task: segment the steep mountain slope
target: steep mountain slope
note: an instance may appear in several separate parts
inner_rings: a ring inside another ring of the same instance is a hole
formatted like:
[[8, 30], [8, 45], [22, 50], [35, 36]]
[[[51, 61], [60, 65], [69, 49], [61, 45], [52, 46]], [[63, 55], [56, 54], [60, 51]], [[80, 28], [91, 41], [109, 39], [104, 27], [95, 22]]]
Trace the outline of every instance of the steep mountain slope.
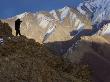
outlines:
[[104, 25], [102, 30], [98, 32], [101, 34], [107, 36], [108, 35], [109, 37], [110, 33], [110, 23], [109, 23], [105, 25]]
[[[13, 33], [15, 36], [14, 26], [14, 22], [17, 18], [21, 18], [21, 19], [23, 22], [21, 26], [21, 33], [26, 36], [30, 38], [32, 38], [36, 40], [36, 41], [41, 43], [45, 37], [46, 33], [48, 36], [45, 38], [48, 40], [45, 40], [46, 42], [61, 41], [67, 40], [73, 38], [70, 36], [70, 32], [73, 30], [76, 30], [78, 26], [78, 29], [80, 29], [80, 26], [78, 25], [83, 24], [84, 26], [82, 27], [87, 28], [91, 28], [91, 22], [84, 16], [79, 13], [76, 9], [72, 9], [72, 8], [66, 6], [66, 7], [63, 8], [58, 10], [53, 10], [49, 12], [41, 11], [43, 12], [30, 13], [24, 12], [26, 13], [21, 14], [3, 21], [7, 22], [13, 29]], [[56, 26], [56, 28], [53, 27]], [[49, 30], [49, 34], [48, 32]]]
[[108, 35], [104, 35], [103, 37], [110, 42], [110, 36]]
[[110, 1], [110, 0], [85, 0], [84, 2], [80, 4], [77, 8], [81, 13], [86, 15], [87, 14], [90, 18], [91, 16], [91, 18], [93, 22], [94, 23], [98, 21], [101, 22], [99, 21], [106, 20], [110, 20], [110, 10], [109, 12], [110, 8], [110, 3], [109, 5]]
[[92, 82], [109, 82], [110, 80], [110, 69], [109, 71], [110, 65], [110, 55], [109, 57], [110, 49], [110, 38], [107, 39], [102, 37], [103, 36], [99, 36], [93, 35], [95, 36], [90, 36], [82, 37], [82, 38], [79, 42], [76, 47], [73, 48], [73, 47], [69, 49], [69, 50], [64, 56], [64, 57], [69, 59], [70, 61], [74, 63], [78, 63], [78, 64], [80, 63], [87, 64], [93, 69], [94, 81]]
[[[82, 13], [84, 15], [85, 15], [90, 18], [93, 24], [98, 23], [100, 23], [105, 20], [110, 20], [110, 10], [109, 12], [110, 8], [110, 3], [109, 5], [110, 1], [110, 0], [84, 0], [84, 2], [79, 4], [78, 8], [77, 6], [78, 11]], [[102, 33], [99, 33], [103, 35], [108, 34], [110, 33], [109, 29], [110, 29], [109, 25], [105, 25], [107, 26], [103, 29], [107, 29], [105, 30], [103, 30]]]
[[11, 31], [12, 31], [8, 25], [8, 23], [6, 27], [5, 26], [4, 28], [4, 24], [6, 25], [6, 23], [3, 24], [3, 23], [0, 22], [0, 25], [3, 26], [1, 29], [0, 27], [0, 35], [1, 33], [6, 33], [8, 32], [10, 34], [7, 34], [8, 36], [6, 37], [6, 34], [1, 35], [4, 41], [2, 44], [0, 42], [0, 82], [91, 82], [90, 79], [91, 78], [90, 73], [91, 73], [88, 65], [83, 65], [73, 64], [68, 61], [65, 58], [65, 60], [61, 57], [60, 56], [56, 56], [56, 54], [52, 54], [45, 46], [39, 43], [32, 39], [28, 39], [24, 36], [17, 37], [12, 35]]

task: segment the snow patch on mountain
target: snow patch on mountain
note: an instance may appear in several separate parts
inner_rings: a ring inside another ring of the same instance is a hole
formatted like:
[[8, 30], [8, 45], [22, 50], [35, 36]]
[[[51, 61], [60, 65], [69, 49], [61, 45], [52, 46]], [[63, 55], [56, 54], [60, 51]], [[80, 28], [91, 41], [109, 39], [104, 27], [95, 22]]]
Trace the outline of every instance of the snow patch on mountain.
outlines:
[[74, 22], [78, 19], [75, 13], [71, 12], [70, 13], [70, 17], [69, 15], [70, 23], [73, 24], [73, 22]]
[[39, 22], [39, 26], [43, 28], [46, 28], [51, 21], [53, 21], [53, 19], [44, 15], [45, 14], [39, 14], [37, 15], [37, 19]]
[[47, 31], [44, 36], [43, 42], [43, 44], [45, 40], [46, 41], [51, 34], [55, 31], [56, 27], [56, 25], [52, 23], [49, 25], [49, 27]]
[[70, 20], [73, 21], [77, 18], [76, 14], [72, 12], [70, 12]]
[[20, 19], [24, 17], [29, 13], [26, 12], [24, 13], [23, 13], [19, 15], [16, 16], [17, 20], [19, 18]]
[[[85, 3], [85, 6], [91, 11], [89, 12], [93, 12], [93, 6], [88, 3]], [[92, 8], [91, 9], [91, 7], [92, 7]]]
[[66, 7], [63, 8], [58, 10], [61, 14], [60, 18], [61, 20], [62, 21], [63, 21], [65, 17], [69, 14], [70, 10], [70, 8], [66, 6]]
[[109, 34], [110, 36], [110, 23], [105, 25], [103, 30], [102, 31], [102, 35], [108, 35]]
[[75, 21], [75, 27], [76, 27], [82, 22], [78, 19], [76, 20]]
[[80, 35], [80, 31], [81, 33], [84, 29], [84, 23], [80, 23], [77, 28], [77, 34], [75, 34], [76, 37], [79, 33]]
[[56, 20], [59, 20], [58, 16], [55, 10], [53, 10], [49, 12]]
[[84, 16], [86, 13], [81, 7], [83, 6], [83, 2], [82, 4], [81, 2], [77, 8], [78, 12], [79, 10], [81, 14], [82, 13]]
[[81, 2], [77, 8], [82, 14], [87, 15], [88, 12], [88, 16], [89, 14], [91, 18], [93, 23], [94, 23], [98, 21], [100, 22], [104, 20], [110, 20], [110, 6], [109, 2], [110, 4], [110, 0], [87, 0], [89, 1], [84, 1], [82, 4]]
[[84, 23], [80, 23], [77, 28], [77, 30], [81, 30], [84, 29]]
[[47, 32], [45, 33], [52, 33], [55, 29], [56, 25], [55, 27], [55, 24], [51, 24], [49, 27]]

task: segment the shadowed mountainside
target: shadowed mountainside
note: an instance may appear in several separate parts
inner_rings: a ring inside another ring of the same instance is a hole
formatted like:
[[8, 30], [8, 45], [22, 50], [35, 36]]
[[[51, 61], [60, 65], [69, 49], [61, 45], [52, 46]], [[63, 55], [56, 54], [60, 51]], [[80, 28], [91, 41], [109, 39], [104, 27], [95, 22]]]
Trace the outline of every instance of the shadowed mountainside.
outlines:
[[92, 52], [88, 51], [85, 52], [81, 54], [83, 55], [83, 56], [80, 62], [82, 64], [88, 64], [93, 70], [93, 75], [95, 79], [95, 82], [109, 82], [110, 80], [110, 69], [109, 71], [110, 67], [110, 44], [102, 43], [103, 44], [99, 43], [92, 42], [91, 44], [91, 48], [94, 50]]
[[[71, 63], [83, 64], [87, 64], [92, 68], [93, 72], [93, 76], [94, 76], [93, 80], [95, 80], [92, 82], [109, 82], [110, 78], [109, 80], [110, 76], [110, 55], [109, 57], [110, 51], [110, 43], [103, 38], [104, 37], [98, 36], [90, 36], [92, 37], [88, 36], [90, 37], [83, 37], [79, 42], [78, 44], [77, 42], [77, 45], [71, 48], [69, 52], [68, 50], [66, 51], [67, 53], [63, 55], [63, 57], [69, 59], [69, 61], [73, 62]], [[47, 43], [46, 46], [51, 45], [51, 46], [55, 46], [55, 49], [51, 51], [59, 50], [60, 47], [58, 47], [62, 45], [62, 49], [66, 50], [65, 49], [65, 47], [66, 47], [70, 46], [68, 45], [69, 43], [71, 47], [72, 43], [73, 40], [69, 40], [71, 41], [64, 41], [64, 42], [62, 41], [50, 43]], [[52, 49], [51, 47], [50, 49]]]
[[74, 30], [71, 32], [70, 33], [71, 36], [77, 36], [75, 35], [80, 36], [91, 36], [95, 34], [98, 34], [99, 31], [103, 29], [104, 29], [104, 25], [105, 25], [109, 23], [110, 23], [110, 20], [103, 20], [103, 21], [99, 23], [94, 23], [96, 24], [92, 25], [92, 29], [83, 29], [82, 31], [78, 32], [78, 30]]
[[92, 29], [84, 29], [79, 32], [77, 31], [79, 30], [75, 30], [71, 32], [70, 33], [71, 36], [75, 36], [71, 39], [66, 41], [58, 41], [45, 43], [46, 46], [49, 47], [50, 47], [50, 49], [58, 53], [63, 55], [64, 54], [67, 52], [70, 47], [71, 47], [75, 48], [79, 42], [81, 38], [82, 37], [89, 36], [87, 37], [91, 36], [90, 37], [94, 35], [97, 35], [95, 36], [99, 37], [101, 36], [97, 36], [99, 31], [104, 28], [103, 27], [103, 26], [108, 23], [110, 22], [110, 20], [105, 20], [100, 23], [97, 23], [92, 26]]

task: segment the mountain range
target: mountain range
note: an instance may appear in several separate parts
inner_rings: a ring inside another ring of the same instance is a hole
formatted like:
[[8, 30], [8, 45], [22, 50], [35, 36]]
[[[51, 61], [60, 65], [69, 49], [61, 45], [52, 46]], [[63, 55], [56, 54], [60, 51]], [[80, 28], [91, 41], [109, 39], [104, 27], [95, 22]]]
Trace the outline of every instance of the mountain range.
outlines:
[[94, 70], [93, 74], [94, 78], [93, 77], [93, 82], [109, 82], [110, 80], [110, 69], [109, 71], [110, 65], [110, 59], [109, 55], [110, 51], [109, 52], [110, 46], [110, 4], [110, 0], [84, 0], [83, 2], [79, 4], [76, 8], [71, 8], [73, 7], [66, 6], [63, 8], [56, 10], [52, 10], [48, 12], [46, 11], [40, 11], [35, 13], [27, 12], [21, 14], [7, 19], [2, 19], [3, 22], [7, 22], [10, 26], [12, 28], [12, 32], [14, 36], [15, 34], [15, 28], [14, 24], [15, 20], [19, 18], [23, 21], [21, 25], [21, 31], [22, 35], [26, 36], [33, 39], [37, 42], [41, 43], [52, 51], [52, 53], [56, 53], [60, 55], [65, 59], [65, 58], [69, 60], [70, 62], [74, 63], [83, 64], [81, 63], [87, 64]]
[[[69, 7], [65, 6], [64, 8], [57, 10], [53, 10], [49, 12], [44, 11], [33, 13], [26, 12], [11, 18], [9, 18], [5, 20], [4, 21], [8, 23], [10, 23], [8, 24], [12, 27], [13, 31], [14, 36], [15, 35], [14, 26], [14, 21], [18, 18], [19, 18], [24, 22], [21, 25], [21, 33], [26, 36], [30, 38], [32, 38], [36, 40], [36, 41], [41, 43], [45, 37], [46, 33], [50, 32], [49, 33], [49, 35], [46, 41], [46, 42], [59, 41], [63, 41], [68, 40], [72, 38], [72, 36], [70, 36], [70, 32], [74, 30], [79, 30], [83, 28], [84, 25], [84, 28], [91, 28], [91, 21], [88, 19], [83, 15], [76, 9], [73, 9]], [[56, 28], [53, 27], [56, 26]]]

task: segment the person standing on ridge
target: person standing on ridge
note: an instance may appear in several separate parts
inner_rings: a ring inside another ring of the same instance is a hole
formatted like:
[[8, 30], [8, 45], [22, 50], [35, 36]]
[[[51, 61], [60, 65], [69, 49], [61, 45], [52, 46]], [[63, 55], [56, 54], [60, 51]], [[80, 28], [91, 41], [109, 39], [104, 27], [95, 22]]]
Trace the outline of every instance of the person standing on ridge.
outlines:
[[15, 24], [16, 36], [18, 36], [18, 33], [21, 37], [20, 29], [20, 25], [22, 21], [19, 19], [18, 18], [15, 22]]

